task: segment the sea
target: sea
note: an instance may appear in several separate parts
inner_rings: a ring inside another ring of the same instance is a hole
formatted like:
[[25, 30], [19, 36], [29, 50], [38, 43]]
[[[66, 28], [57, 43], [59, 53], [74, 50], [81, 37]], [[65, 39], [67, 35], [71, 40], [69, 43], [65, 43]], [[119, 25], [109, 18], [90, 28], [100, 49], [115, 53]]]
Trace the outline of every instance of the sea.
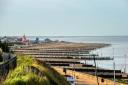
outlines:
[[[27, 37], [31, 40], [35, 40], [36, 38], [37, 37], [38, 37], [40, 41], [42, 41], [47, 38], [51, 39], [52, 40], [66, 41], [73, 42], [88, 43], [102, 43], [111, 44], [110, 46], [106, 47], [96, 50], [95, 50], [90, 53], [94, 53], [100, 55], [98, 56], [106, 57], [110, 57], [115, 59], [113, 60], [101, 60], [103, 61], [99, 60], [99, 62], [97, 59], [96, 63], [98, 67], [108, 69], [114, 69], [114, 62], [115, 64], [115, 69], [117, 70], [121, 70], [123, 72], [127, 72], [128, 74], [128, 61], [127, 63], [128, 59], [128, 36], [32, 36]], [[86, 61], [86, 63], [91, 64], [95, 65], [94, 64], [94, 61]]]

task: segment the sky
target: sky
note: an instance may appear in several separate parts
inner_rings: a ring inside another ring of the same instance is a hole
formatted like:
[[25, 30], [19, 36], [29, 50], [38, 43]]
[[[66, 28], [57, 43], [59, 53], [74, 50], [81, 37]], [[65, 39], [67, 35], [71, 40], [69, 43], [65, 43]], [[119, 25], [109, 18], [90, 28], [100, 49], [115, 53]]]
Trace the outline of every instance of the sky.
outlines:
[[0, 36], [22, 36], [20, 35], [35, 36], [105, 36], [124, 35], [128, 35], [128, 1], [126, 0], [0, 0]]

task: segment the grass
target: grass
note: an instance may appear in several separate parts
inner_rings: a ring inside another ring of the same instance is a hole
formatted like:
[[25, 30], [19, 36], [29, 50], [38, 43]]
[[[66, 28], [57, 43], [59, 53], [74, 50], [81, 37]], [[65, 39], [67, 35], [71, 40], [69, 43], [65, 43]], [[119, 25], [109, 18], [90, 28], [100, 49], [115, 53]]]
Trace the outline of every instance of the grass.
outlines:
[[[7, 77], [5, 81], [4, 82], [5, 85], [69, 85], [69, 84], [64, 77], [55, 71], [55, 70], [48, 66], [43, 63], [39, 62], [38, 61], [34, 59], [29, 56], [19, 55], [17, 58], [17, 66], [15, 70], [11, 71], [10, 72]], [[34, 67], [34, 69], [35, 69], [39, 72], [33, 72], [33, 70], [26, 70], [27, 67]], [[41, 73], [44, 75], [39, 75], [39, 73]]]
[[117, 79], [118, 82], [128, 85], [128, 79]]

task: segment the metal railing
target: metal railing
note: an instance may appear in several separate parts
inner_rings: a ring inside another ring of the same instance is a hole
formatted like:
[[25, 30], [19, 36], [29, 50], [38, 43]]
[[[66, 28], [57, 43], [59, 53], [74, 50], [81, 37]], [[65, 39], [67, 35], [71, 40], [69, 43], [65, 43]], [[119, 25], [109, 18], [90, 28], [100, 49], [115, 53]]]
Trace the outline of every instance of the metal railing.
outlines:
[[0, 65], [0, 79], [4, 77], [6, 77], [6, 76], [9, 72], [9, 70], [14, 69], [16, 66], [16, 59], [17, 61], [16, 56], [11, 56], [11, 58], [10, 59], [6, 61], [1, 64]]

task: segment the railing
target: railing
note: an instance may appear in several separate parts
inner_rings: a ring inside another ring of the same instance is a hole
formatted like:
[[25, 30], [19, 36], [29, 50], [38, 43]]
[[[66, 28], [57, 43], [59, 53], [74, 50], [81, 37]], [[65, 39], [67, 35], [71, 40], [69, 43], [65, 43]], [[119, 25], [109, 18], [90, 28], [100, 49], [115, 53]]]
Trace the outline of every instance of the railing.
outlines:
[[6, 76], [9, 72], [9, 70], [14, 69], [16, 66], [16, 56], [12, 56], [9, 60], [4, 62], [1, 64], [0, 65], [0, 81], [2, 77], [3, 78], [6, 77]]

